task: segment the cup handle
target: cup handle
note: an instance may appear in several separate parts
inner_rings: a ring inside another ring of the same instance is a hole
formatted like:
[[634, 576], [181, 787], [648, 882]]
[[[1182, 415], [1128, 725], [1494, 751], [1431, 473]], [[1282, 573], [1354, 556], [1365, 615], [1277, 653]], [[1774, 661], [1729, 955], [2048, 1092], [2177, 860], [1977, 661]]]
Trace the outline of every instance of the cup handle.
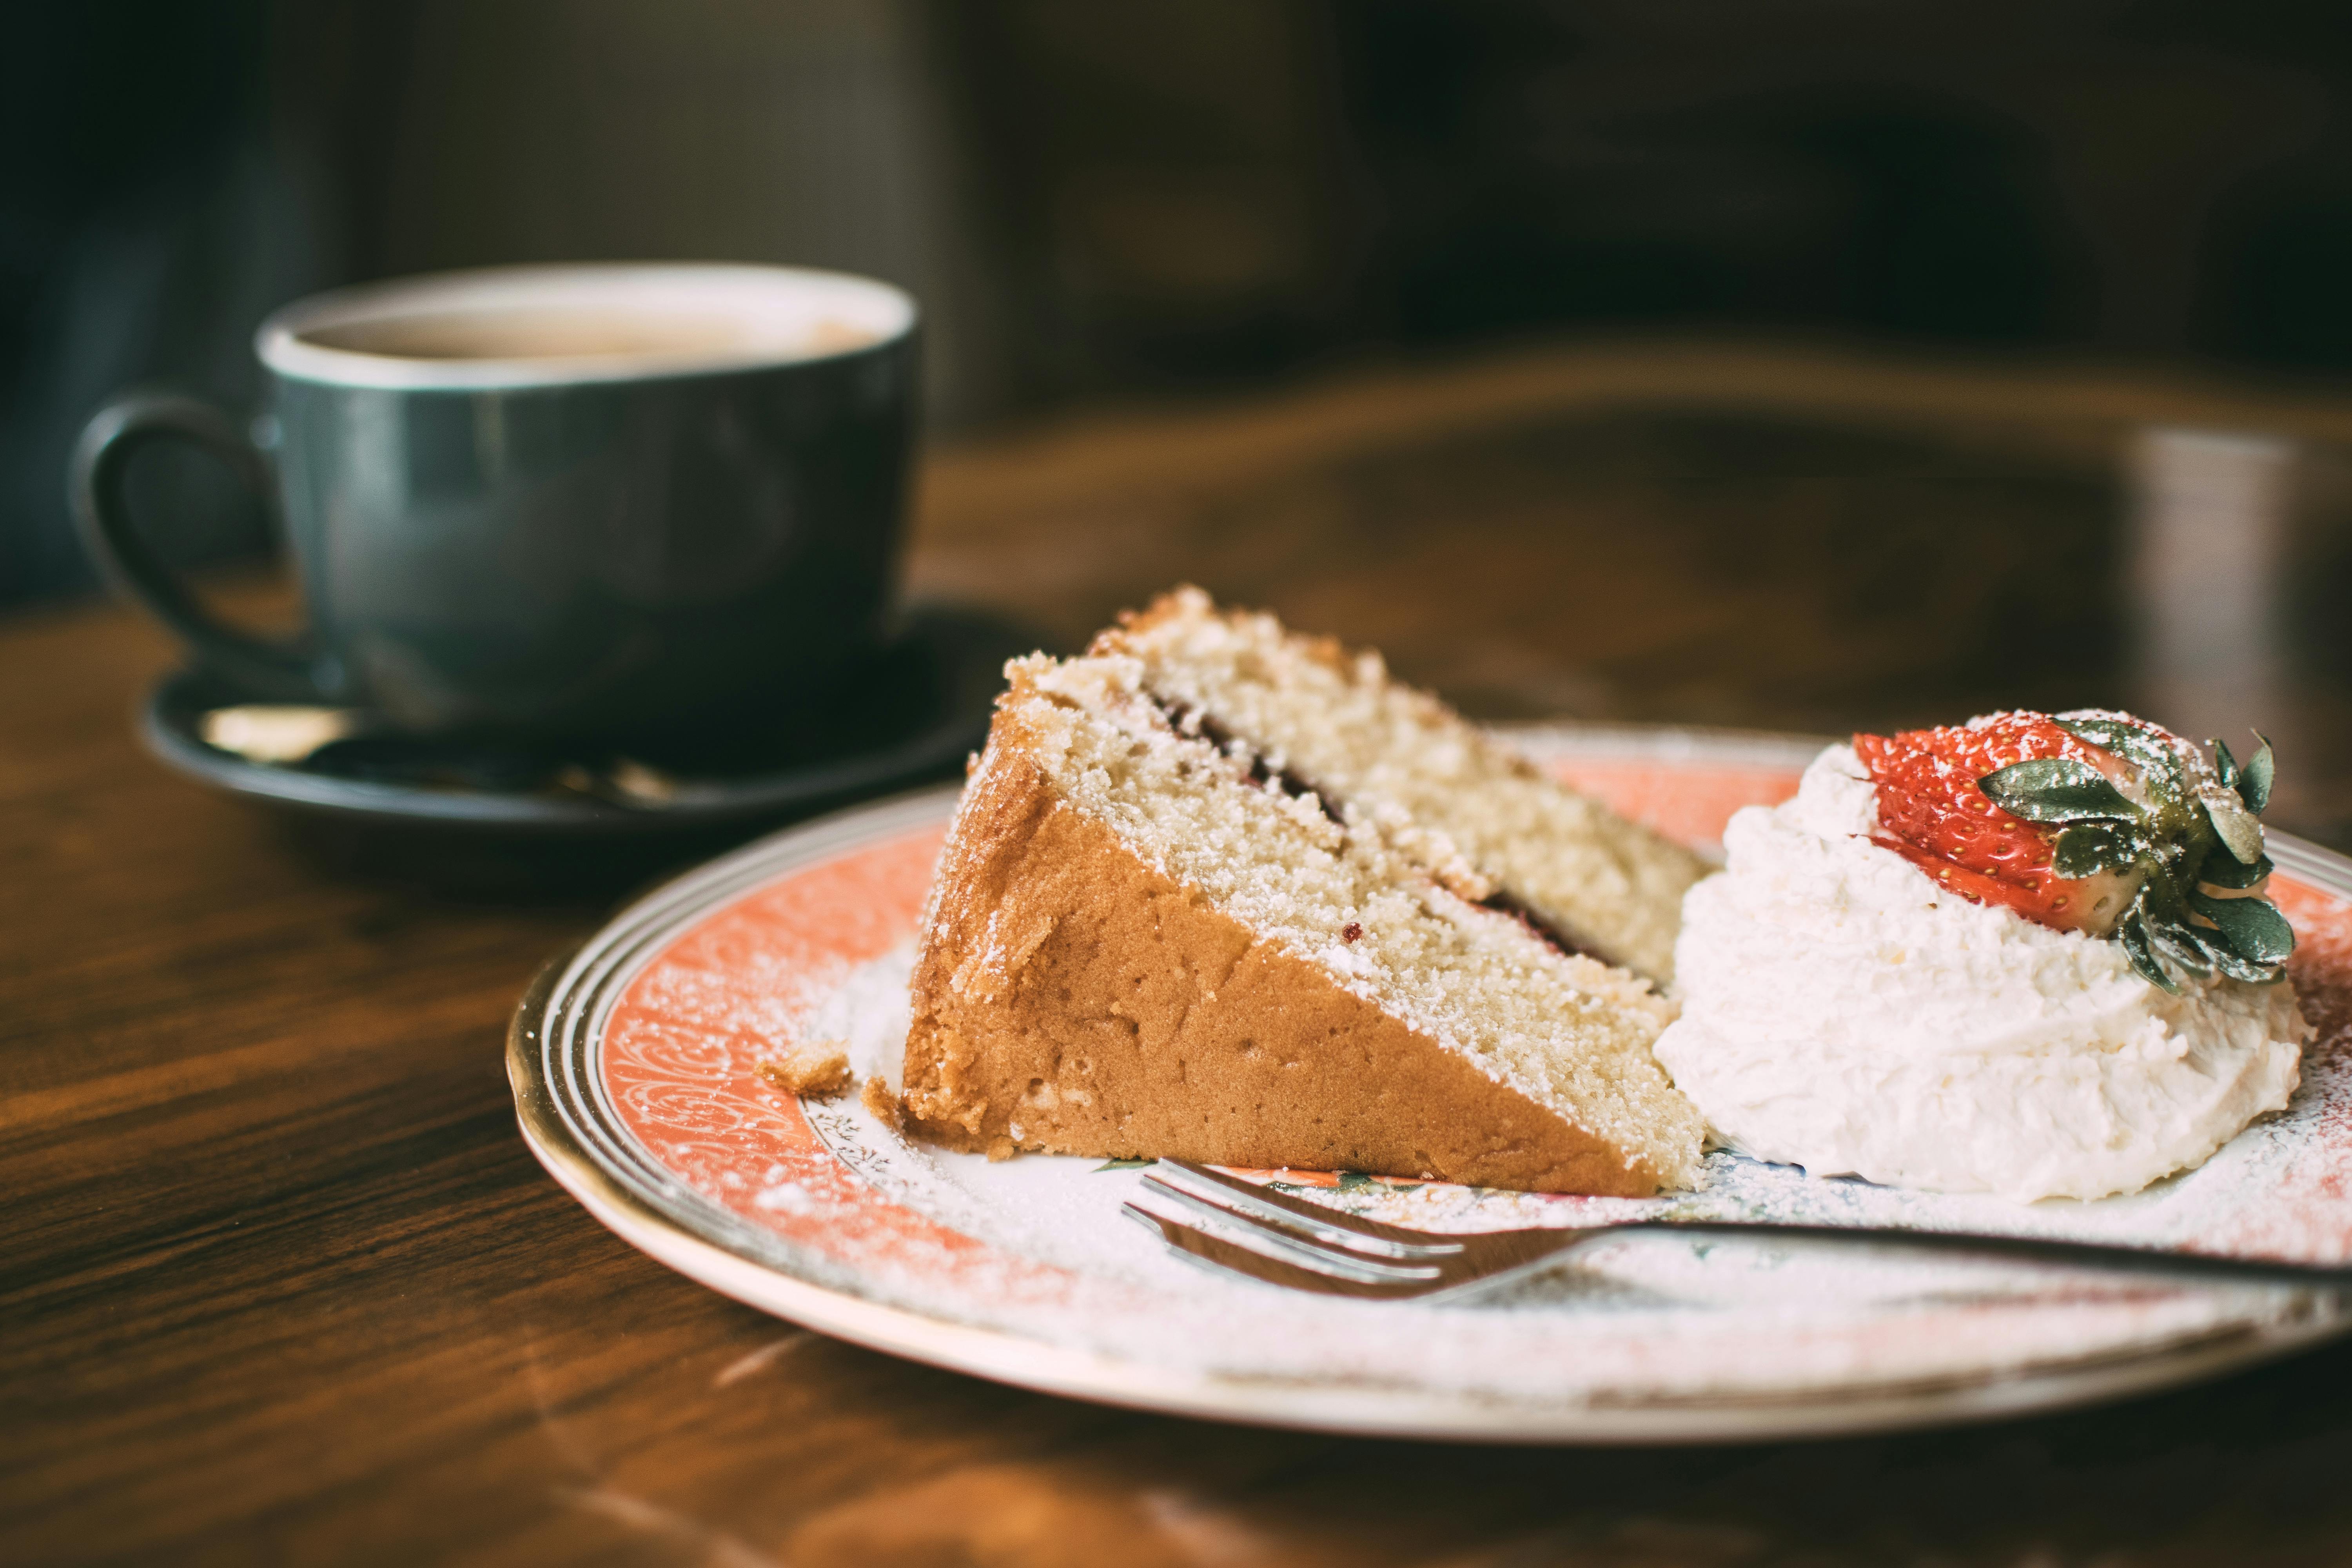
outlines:
[[132, 527], [124, 486], [131, 458], [150, 443], [172, 439], [190, 440], [228, 464], [268, 506], [274, 504], [274, 480], [268, 462], [225, 415], [194, 398], [162, 394], [132, 394], [113, 400], [90, 419], [76, 445], [70, 469], [71, 500], [86, 546], [119, 589], [137, 599], [180, 636], [202, 663], [257, 697], [284, 701], [328, 700], [307, 635], [278, 641], [257, 637], [225, 624], [210, 613]]

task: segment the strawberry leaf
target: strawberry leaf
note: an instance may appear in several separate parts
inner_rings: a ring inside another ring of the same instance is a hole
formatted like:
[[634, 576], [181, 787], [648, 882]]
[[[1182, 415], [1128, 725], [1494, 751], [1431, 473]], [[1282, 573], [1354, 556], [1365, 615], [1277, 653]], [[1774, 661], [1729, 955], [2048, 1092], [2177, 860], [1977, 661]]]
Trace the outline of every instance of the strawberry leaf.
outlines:
[[2044, 758], [2018, 763], [2000, 769], [1978, 781], [1980, 789], [2000, 807], [2020, 817], [2035, 822], [2069, 822], [2097, 818], [2128, 819], [2135, 815], [2135, 807], [2102, 773], [2084, 763], [2064, 758]]
[[2243, 808], [2241, 796], [2232, 791], [2210, 785], [2198, 797], [2215, 833], [2229, 853], [2242, 864], [2251, 865], [2263, 858], [2263, 830], [2257, 816]]
[[2272, 748], [2266, 738], [2256, 731], [2257, 738], [2262, 743], [2258, 751], [2247, 762], [2232, 782], [2236, 792], [2250, 811], [2258, 816], [2266, 809], [2274, 779], [2275, 763]]
[[2132, 968], [2145, 979], [2169, 994], [2179, 994], [2181, 987], [2163, 968], [2152, 952], [2147, 931], [2140, 910], [2135, 908], [2117, 926], [2116, 938], [2127, 955]]
[[2198, 881], [2225, 889], [2238, 890], [2254, 887], [2272, 872], [2274, 865], [2266, 855], [2261, 856], [2251, 865], [2240, 863], [2231, 855], [2217, 856], [2209, 854], [2197, 873]]
[[2198, 978], [2202, 979], [2210, 974], [2210, 963], [2203, 944], [2195, 940], [2193, 928], [2152, 924], [2147, 929], [2151, 946], [2159, 956]]
[[2282, 977], [2276, 965], [2259, 963], [2239, 955], [2217, 931], [2210, 931], [2192, 926], [2176, 927], [2179, 934], [2193, 942], [2214, 969], [2230, 977], [2255, 984], [2271, 984]]
[[2054, 720], [2060, 728], [2090, 744], [2124, 755], [2142, 746], [2147, 739], [2144, 732], [2136, 725], [2091, 711], [2078, 710], [2057, 715]]
[[2079, 712], [2058, 716], [2055, 721], [2060, 728], [2082, 741], [2139, 766], [2160, 790], [2178, 794], [2184, 784], [2181, 759], [2168, 740], [2151, 728], [2093, 713]]
[[2231, 948], [2241, 956], [2264, 965], [2278, 965], [2293, 952], [2294, 942], [2292, 926], [2276, 908], [2264, 900], [2252, 898], [2216, 899], [2201, 893], [2191, 893], [2187, 902], [2195, 912], [2212, 921]]
[[2212, 742], [2215, 753], [2217, 777], [2225, 787], [2235, 788], [2239, 774], [2238, 765], [2226, 742], [2217, 739]]
[[2108, 871], [2125, 870], [2136, 858], [2137, 846], [2114, 827], [2094, 823], [2078, 823], [2059, 832], [2053, 846], [2053, 868], [2062, 879], [2080, 879]]
[[2191, 924], [2190, 911], [2180, 888], [2169, 875], [2151, 875], [2142, 887], [2134, 905], [2150, 930], [2159, 927], [2189, 928]]

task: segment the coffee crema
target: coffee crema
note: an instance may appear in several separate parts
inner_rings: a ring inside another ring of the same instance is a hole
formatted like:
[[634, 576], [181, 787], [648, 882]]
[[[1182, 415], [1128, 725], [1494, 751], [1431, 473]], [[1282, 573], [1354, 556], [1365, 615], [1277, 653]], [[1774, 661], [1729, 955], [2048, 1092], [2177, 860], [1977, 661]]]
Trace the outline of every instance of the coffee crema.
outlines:
[[877, 342], [883, 335], [829, 316], [783, 328], [775, 323], [719, 315], [671, 312], [541, 309], [468, 311], [408, 315], [320, 326], [299, 333], [299, 341], [336, 351], [417, 361], [537, 361], [634, 359], [664, 360], [761, 353], [792, 359], [842, 353]]

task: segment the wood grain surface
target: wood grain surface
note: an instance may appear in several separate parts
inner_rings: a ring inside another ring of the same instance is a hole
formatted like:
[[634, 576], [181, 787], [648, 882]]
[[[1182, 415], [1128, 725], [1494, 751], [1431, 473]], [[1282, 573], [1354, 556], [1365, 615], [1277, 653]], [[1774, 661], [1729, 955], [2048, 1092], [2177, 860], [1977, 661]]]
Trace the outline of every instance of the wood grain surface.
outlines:
[[[505, 1017], [532, 973], [637, 886], [715, 847], [707, 842], [630, 853], [346, 836], [253, 811], [167, 773], [135, 745], [131, 709], [173, 650], [131, 612], [86, 605], [0, 626], [0, 1562], [23, 1563], [1665, 1565], [2331, 1563], [2352, 1560], [2352, 1346], [2169, 1395], [2038, 1420], [1867, 1440], [1685, 1450], [1516, 1450], [1338, 1439], [1182, 1422], [1026, 1394], [875, 1355], [762, 1317], [674, 1276], [604, 1232], [543, 1175], [520, 1143], [500, 1063]], [[2118, 455], [2147, 423], [2284, 434], [2323, 479], [2352, 404], [2109, 373], [2025, 372], [1687, 344], [1546, 355], [1351, 378], [1256, 404], [1098, 416], [942, 453], [931, 463], [910, 573], [915, 593], [995, 605], [1074, 643], [1121, 605], [1181, 578], [1388, 649], [1399, 668], [1494, 715], [1554, 712], [1826, 729], [1948, 717], [2001, 703], [2128, 699], [2135, 688], [2130, 490]], [[2352, 815], [2342, 680], [2352, 629], [2327, 596], [2343, 533], [2318, 479], [2284, 556], [2280, 643], [2249, 719], [2295, 735], [2278, 814], [2338, 841]]]

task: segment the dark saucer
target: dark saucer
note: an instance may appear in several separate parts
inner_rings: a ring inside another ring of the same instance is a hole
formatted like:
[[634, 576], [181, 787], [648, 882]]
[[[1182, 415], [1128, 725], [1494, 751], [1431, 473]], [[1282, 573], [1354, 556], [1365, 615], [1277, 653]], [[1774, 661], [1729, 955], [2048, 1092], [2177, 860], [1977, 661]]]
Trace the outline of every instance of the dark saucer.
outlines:
[[190, 776], [248, 798], [343, 820], [491, 831], [509, 835], [604, 837], [657, 835], [797, 814], [952, 773], [984, 737], [1003, 661], [1035, 646], [1003, 622], [971, 612], [935, 606], [912, 610], [900, 639], [787, 719], [746, 717], [730, 736], [654, 755], [561, 754], [489, 740], [431, 740], [365, 731], [330, 742], [296, 763], [261, 763], [204, 739], [206, 714], [253, 700], [208, 673], [186, 668], [166, 677], [151, 693], [141, 717], [140, 738], [163, 763]]

